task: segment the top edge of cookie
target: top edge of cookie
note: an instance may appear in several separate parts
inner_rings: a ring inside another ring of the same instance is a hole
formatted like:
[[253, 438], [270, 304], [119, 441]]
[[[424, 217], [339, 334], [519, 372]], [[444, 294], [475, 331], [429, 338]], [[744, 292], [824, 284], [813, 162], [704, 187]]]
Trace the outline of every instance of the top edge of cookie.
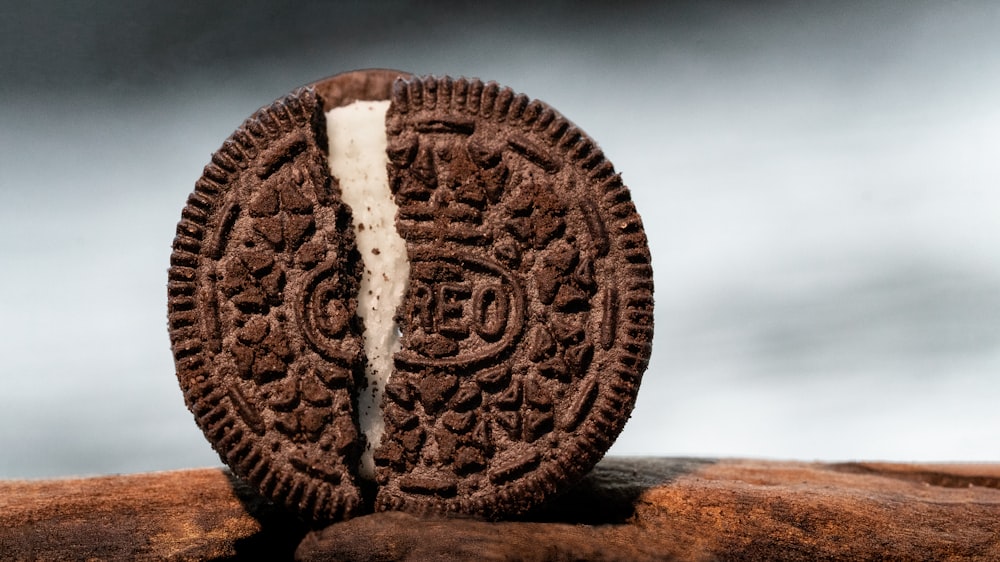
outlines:
[[377, 101], [390, 99], [393, 85], [398, 80], [407, 80], [413, 78], [414, 74], [390, 69], [364, 69], [344, 73], [328, 77], [308, 84], [320, 97], [323, 101], [322, 111], [327, 112], [334, 108], [348, 105], [356, 101], [365, 100]]

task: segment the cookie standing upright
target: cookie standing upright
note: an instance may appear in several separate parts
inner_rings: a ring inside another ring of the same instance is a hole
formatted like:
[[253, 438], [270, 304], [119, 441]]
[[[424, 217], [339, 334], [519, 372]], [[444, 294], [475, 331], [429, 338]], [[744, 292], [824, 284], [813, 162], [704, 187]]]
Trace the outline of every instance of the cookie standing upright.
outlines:
[[[422, 513], [462, 513], [497, 518], [526, 511], [579, 479], [603, 455], [628, 419], [649, 356], [652, 333], [652, 273], [645, 235], [627, 189], [592, 140], [548, 106], [495, 84], [463, 79], [421, 78], [389, 71], [360, 71], [319, 82], [259, 110], [222, 145], [196, 185], [178, 227], [170, 268], [169, 322], [178, 376], [194, 417], [224, 461], [268, 497], [313, 520], [333, 520], [360, 513], [368, 506]], [[370, 278], [389, 277], [399, 271], [372, 271], [379, 248], [358, 252], [363, 207], [346, 205], [342, 190], [351, 180], [331, 174], [330, 145], [325, 112], [358, 100], [389, 101], [382, 104], [387, 190], [399, 211], [391, 222], [404, 242], [408, 273], [401, 305], [392, 307], [399, 330], [399, 349], [391, 356], [389, 380], [366, 380], [377, 361], [367, 331], [376, 321], [358, 316], [358, 290]], [[372, 432], [365, 414], [367, 393], [375, 397], [384, 431]], [[374, 475], [365, 470], [362, 458], [373, 458]]]

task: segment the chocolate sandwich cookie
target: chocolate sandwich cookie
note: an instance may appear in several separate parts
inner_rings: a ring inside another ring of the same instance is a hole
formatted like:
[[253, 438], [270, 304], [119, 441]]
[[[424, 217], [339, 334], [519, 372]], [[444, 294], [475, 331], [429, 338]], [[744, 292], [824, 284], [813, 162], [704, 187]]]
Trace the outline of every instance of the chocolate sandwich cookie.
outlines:
[[601, 458], [628, 420], [649, 355], [652, 335], [652, 274], [646, 237], [626, 187], [593, 141], [549, 106], [489, 82], [413, 76], [393, 71], [362, 71], [333, 77], [294, 92], [255, 113], [222, 145], [196, 184], [178, 226], [169, 276], [169, 326], [178, 375], [189, 408], [220, 457], [266, 496], [315, 521], [337, 520], [373, 508], [427, 514], [459, 513], [494, 518], [521, 513], [577, 481]]

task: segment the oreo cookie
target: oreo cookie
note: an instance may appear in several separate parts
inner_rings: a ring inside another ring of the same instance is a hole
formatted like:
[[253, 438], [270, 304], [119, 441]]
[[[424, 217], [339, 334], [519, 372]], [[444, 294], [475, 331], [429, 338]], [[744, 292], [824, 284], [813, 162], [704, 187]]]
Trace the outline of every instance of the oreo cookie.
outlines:
[[301, 88], [253, 114], [215, 153], [187, 202], [175, 238], [168, 284], [170, 333], [179, 381], [194, 418], [225, 463], [271, 499], [314, 521], [338, 520], [371, 510], [402, 510], [419, 514], [466, 514], [494, 519], [522, 513], [580, 479], [602, 456], [626, 423], [650, 354], [653, 321], [652, 272], [645, 233], [626, 187], [593, 141], [546, 104], [480, 80], [421, 77], [383, 70], [347, 73]]

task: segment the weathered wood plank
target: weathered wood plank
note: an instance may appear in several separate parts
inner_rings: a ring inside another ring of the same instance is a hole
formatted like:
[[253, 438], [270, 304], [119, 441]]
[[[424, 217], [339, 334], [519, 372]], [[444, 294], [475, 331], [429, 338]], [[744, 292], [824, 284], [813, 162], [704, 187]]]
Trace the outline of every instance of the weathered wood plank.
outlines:
[[72, 560], [85, 559], [118, 560], [147, 559], [200, 560], [237, 557], [249, 552], [262, 557], [289, 558], [305, 531], [303, 525], [279, 511], [222, 469], [201, 469], [146, 474], [46, 481], [0, 481], [0, 560]]
[[832, 464], [764, 461], [651, 458], [609, 458], [601, 462], [582, 484], [543, 509], [519, 520], [494, 523], [465, 519], [418, 519], [404, 514], [386, 513], [361, 517], [307, 534], [305, 526], [268, 504], [222, 470], [210, 469], [61, 481], [0, 482], [0, 551], [3, 559], [135, 559], [290, 558], [297, 545], [299, 558], [310, 560], [480, 559], [488, 560], [1000, 560], [1000, 464], [917, 465], [878, 463]]

